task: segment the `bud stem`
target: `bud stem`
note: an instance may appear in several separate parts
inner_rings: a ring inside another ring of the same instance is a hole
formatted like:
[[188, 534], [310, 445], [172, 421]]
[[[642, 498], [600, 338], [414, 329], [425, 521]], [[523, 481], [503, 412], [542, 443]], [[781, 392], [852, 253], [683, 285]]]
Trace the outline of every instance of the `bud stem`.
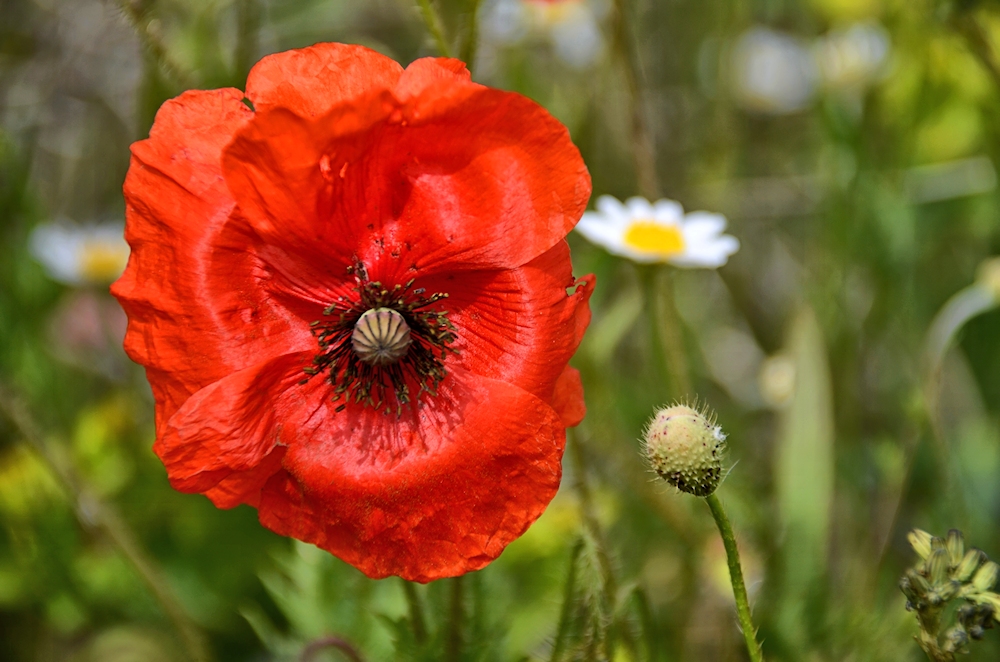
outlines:
[[731, 582], [735, 598], [739, 622], [748, 650], [749, 656], [752, 662], [763, 662], [763, 655], [759, 644], [756, 639], [756, 631], [752, 622], [750, 609], [734, 533], [723, 507], [716, 494], [712, 493], [705, 498], [710, 508], [719, 530], [725, 547]]

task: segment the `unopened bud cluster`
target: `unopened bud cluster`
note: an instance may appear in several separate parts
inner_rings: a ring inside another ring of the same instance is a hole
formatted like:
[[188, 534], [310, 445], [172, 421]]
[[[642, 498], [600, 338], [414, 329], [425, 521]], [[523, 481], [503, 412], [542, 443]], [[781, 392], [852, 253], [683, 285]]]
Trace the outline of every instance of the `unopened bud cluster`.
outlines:
[[644, 432], [644, 450], [652, 469], [663, 479], [680, 490], [701, 497], [706, 497], [715, 491], [722, 477], [722, 461], [725, 449], [725, 436], [711, 415], [706, 412], [700, 412], [686, 405], [679, 404], [659, 409]]
[[[968, 652], [967, 647], [971, 640], [977, 640], [1000, 619], [1000, 596], [992, 591], [1000, 574], [1000, 565], [988, 559], [985, 553], [975, 548], [966, 550], [962, 533], [954, 528], [945, 538], [935, 537], [922, 530], [911, 531], [907, 538], [920, 559], [916, 566], [908, 570], [900, 582], [900, 587], [907, 599], [906, 609], [915, 611], [921, 630], [916, 640], [934, 662], [953, 662], [955, 654]], [[955, 611], [956, 623], [942, 633], [942, 617], [948, 602], [958, 599], [966, 602]]]

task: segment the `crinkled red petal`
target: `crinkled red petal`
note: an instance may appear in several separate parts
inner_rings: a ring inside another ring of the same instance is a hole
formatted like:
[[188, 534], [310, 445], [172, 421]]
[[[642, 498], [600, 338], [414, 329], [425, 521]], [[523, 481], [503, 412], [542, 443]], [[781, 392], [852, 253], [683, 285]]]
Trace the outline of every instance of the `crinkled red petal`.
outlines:
[[316, 344], [308, 330], [309, 319], [299, 319], [289, 306], [278, 304], [271, 295], [267, 263], [256, 253], [258, 241], [245, 224], [233, 218], [235, 205], [221, 175], [220, 160], [222, 148], [252, 115], [238, 90], [189, 91], [161, 106], [148, 139], [134, 144], [132, 162], [125, 182], [126, 212], [126, 237], [132, 248], [128, 268], [112, 289], [130, 318], [124, 347], [133, 359], [146, 367], [157, 401], [157, 431], [192, 393], [234, 372], [273, 356]]
[[[513, 384], [550, 403], [556, 381], [579, 344], [590, 317], [588, 301], [593, 289], [593, 277], [578, 281], [573, 277], [568, 244], [564, 241], [522, 267], [508, 270], [441, 274], [418, 280], [417, 284], [431, 292], [446, 292], [449, 296], [444, 306], [457, 330], [458, 340], [453, 344], [459, 354], [449, 358], [449, 365], [456, 363], [471, 372]], [[373, 278], [382, 277], [376, 267]]]
[[[541, 400], [509, 384], [455, 369], [443, 383], [436, 397], [424, 396], [398, 418], [355, 404], [338, 413], [327, 384], [318, 378], [300, 387], [302, 354], [277, 359], [225, 378], [193, 396], [169, 422], [169, 432], [157, 446], [175, 488], [197, 491], [219, 484], [226, 472], [237, 476], [252, 471], [255, 461], [271, 462], [274, 453], [282, 452], [281, 466], [254, 496], [262, 523], [277, 532], [311, 542], [339, 556], [372, 577], [393, 575], [424, 582], [481, 568], [495, 558], [539, 516], [558, 488], [565, 437], [563, 425], [555, 411]], [[258, 488], [263, 473], [242, 479]]]
[[281, 400], [282, 394], [293, 394], [302, 388], [298, 383], [304, 378], [303, 368], [309, 364], [313, 355], [311, 351], [282, 356], [233, 373], [196, 392], [169, 419], [154, 445], [154, 450], [166, 466], [171, 484], [175, 489], [187, 492], [203, 492], [217, 486], [221, 480], [235, 473], [253, 471], [279, 444], [287, 445], [288, 441], [278, 438], [288, 408], [267, 404], [268, 400]]
[[400, 77], [397, 88], [370, 91], [314, 119], [283, 108], [260, 111], [236, 136], [223, 155], [223, 174], [245, 217], [264, 240], [304, 259], [347, 267], [355, 255], [367, 264], [390, 259], [395, 279], [404, 281], [412, 274], [521, 266], [559, 243], [578, 221], [591, 191], [589, 175], [565, 128], [541, 107], [522, 96], [476, 85], [438, 63], [418, 61]]
[[266, 56], [252, 68], [247, 79], [246, 94], [258, 111], [279, 107], [288, 109], [304, 117], [313, 117], [326, 113], [335, 105], [348, 101], [372, 89], [383, 89], [393, 86], [404, 70], [396, 61], [363, 46], [333, 43], [320, 43], [310, 47], [286, 51]]

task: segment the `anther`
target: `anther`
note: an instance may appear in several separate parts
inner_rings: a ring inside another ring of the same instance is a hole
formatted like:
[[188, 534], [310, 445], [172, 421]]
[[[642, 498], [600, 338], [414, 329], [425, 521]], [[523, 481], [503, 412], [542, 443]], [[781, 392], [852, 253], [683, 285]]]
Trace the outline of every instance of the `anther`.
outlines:
[[376, 366], [385, 366], [396, 362], [405, 355], [411, 343], [410, 327], [400, 313], [390, 308], [377, 308], [368, 310], [361, 315], [355, 325], [351, 338], [353, 348], [361, 361]]

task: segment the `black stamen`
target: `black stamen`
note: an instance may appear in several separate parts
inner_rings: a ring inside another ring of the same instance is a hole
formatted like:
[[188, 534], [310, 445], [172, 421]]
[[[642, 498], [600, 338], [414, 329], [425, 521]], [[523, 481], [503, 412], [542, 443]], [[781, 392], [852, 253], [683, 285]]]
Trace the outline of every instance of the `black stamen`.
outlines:
[[[437, 387], [446, 375], [444, 362], [449, 352], [458, 353], [448, 345], [458, 338], [446, 312], [425, 309], [449, 296], [445, 293], [436, 293], [428, 297], [423, 296], [425, 288], [409, 291], [415, 280], [388, 288], [377, 282], [370, 282], [364, 265], [358, 261], [347, 270], [355, 276], [357, 299], [342, 296], [323, 310], [323, 315], [329, 319], [312, 322], [311, 327], [318, 340], [321, 351], [304, 371], [310, 378], [328, 369], [328, 379], [334, 387], [334, 401], [343, 398], [345, 403], [335, 409], [339, 412], [351, 401], [388, 412], [391, 405], [389, 391], [395, 396], [397, 416], [401, 415], [403, 405], [411, 401], [408, 378], [420, 386], [416, 397], [425, 392], [436, 396]], [[383, 308], [393, 310], [401, 316], [410, 330], [410, 342], [398, 360], [382, 363], [362, 359], [351, 339], [360, 318], [368, 311]]]

